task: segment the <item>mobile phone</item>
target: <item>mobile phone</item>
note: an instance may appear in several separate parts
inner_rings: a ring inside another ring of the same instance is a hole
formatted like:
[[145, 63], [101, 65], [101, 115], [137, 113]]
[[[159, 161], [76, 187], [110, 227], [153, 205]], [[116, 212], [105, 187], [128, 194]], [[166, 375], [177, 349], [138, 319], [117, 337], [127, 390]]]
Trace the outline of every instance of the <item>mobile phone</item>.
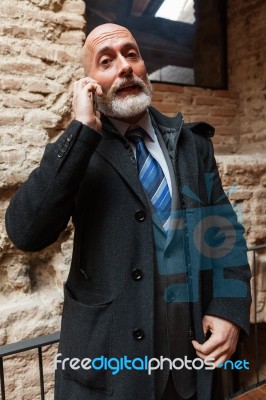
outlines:
[[96, 103], [96, 95], [94, 91], [92, 94], [93, 106], [93, 110], [95, 115], [97, 110]]

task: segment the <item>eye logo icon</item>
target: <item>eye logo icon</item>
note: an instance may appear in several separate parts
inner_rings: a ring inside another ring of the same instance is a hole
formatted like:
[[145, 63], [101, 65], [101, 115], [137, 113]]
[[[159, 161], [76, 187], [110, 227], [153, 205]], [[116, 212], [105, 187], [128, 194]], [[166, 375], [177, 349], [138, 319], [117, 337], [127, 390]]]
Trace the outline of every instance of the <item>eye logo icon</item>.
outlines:
[[[215, 259], [224, 257], [231, 252], [235, 244], [236, 240], [236, 233], [234, 228], [230, 220], [224, 217], [217, 215], [209, 215], [200, 220], [196, 226], [194, 232], [194, 243], [200, 253], [205, 257]], [[197, 239], [201, 237], [201, 240]]]
[[219, 228], [214, 226], [210, 226], [210, 228], [206, 229], [205, 234], [205, 240], [209, 245], [214, 247], [218, 247], [224, 243], [225, 239], [225, 233], [221, 232], [220, 232]]
[[[231, 207], [230, 205], [220, 206], [208, 206], [211, 202], [211, 197], [215, 175], [212, 173], [206, 173], [204, 176], [205, 184], [208, 200], [208, 204], [206, 204], [194, 193], [186, 185], [182, 189], [182, 193], [207, 207], [201, 208], [200, 214], [200, 219], [196, 222], [194, 221], [195, 225], [193, 228], [193, 238], [196, 249], [203, 257], [207, 257], [209, 259], [220, 259], [228, 255], [234, 247], [236, 242], [236, 232], [235, 225], [230, 217]], [[224, 192], [220, 197], [216, 199], [215, 204], [227, 197]], [[230, 191], [234, 191], [237, 189], [233, 186]]]

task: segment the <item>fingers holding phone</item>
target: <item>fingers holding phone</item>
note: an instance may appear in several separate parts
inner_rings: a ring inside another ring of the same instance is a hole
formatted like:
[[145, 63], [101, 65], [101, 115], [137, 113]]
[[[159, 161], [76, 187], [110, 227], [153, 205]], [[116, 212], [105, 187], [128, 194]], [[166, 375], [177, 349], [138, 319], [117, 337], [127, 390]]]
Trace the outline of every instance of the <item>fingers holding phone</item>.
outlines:
[[74, 83], [73, 94], [73, 98], [72, 105], [75, 119], [89, 126], [97, 131], [100, 131], [102, 126], [100, 119], [100, 113], [96, 109], [95, 100], [94, 98], [96, 92], [98, 96], [102, 96], [103, 94], [101, 86], [96, 81], [89, 77], [86, 77], [79, 80]]

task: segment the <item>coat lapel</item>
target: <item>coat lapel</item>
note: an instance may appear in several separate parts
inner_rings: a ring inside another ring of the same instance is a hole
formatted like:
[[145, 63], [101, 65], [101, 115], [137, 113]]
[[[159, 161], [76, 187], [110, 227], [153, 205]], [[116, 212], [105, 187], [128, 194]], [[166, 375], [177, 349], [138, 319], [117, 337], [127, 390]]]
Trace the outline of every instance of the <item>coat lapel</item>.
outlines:
[[142, 203], [145, 208], [148, 209], [147, 198], [139, 179], [135, 157], [130, 145], [126, 139], [122, 135], [118, 134], [114, 127], [106, 120], [104, 120], [104, 128], [103, 139], [97, 150], [97, 151], [108, 163], [112, 165], [125, 182], [135, 194]]

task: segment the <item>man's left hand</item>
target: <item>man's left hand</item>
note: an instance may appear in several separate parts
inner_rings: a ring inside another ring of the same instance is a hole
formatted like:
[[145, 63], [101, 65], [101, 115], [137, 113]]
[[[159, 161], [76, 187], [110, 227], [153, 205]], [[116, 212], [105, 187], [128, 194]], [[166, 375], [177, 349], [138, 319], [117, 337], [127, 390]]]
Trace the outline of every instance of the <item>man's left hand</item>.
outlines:
[[223, 363], [230, 358], [233, 353], [235, 352], [240, 331], [240, 328], [231, 322], [215, 316], [205, 315], [203, 319], [203, 329], [205, 336], [209, 330], [211, 334], [210, 338], [203, 344], [199, 344], [196, 340], [193, 340], [192, 343], [196, 351], [197, 355], [203, 359], [215, 358], [215, 364], [217, 367], [219, 363]]

